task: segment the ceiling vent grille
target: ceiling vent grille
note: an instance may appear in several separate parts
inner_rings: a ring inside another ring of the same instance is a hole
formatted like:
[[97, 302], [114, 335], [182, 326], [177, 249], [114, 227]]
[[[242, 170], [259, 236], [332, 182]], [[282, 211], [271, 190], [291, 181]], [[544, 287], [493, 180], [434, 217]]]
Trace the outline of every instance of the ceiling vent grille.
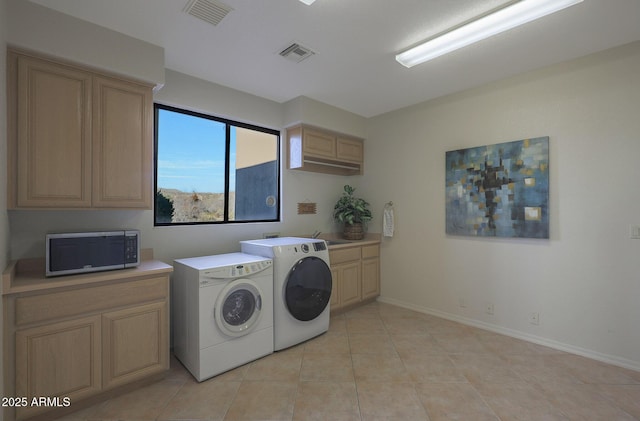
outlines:
[[218, 25], [227, 14], [233, 10], [230, 6], [216, 1], [206, 0], [190, 0], [183, 11], [212, 25]]
[[298, 63], [307, 58], [315, 54], [312, 50], [308, 48], [297, 43], [293, 43], [278, 54], [288, 59]]

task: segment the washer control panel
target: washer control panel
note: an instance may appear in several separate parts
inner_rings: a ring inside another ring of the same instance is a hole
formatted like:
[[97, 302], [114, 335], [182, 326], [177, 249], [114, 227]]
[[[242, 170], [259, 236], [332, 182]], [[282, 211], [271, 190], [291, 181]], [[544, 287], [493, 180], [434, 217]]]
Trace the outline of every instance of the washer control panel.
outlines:
[[247, 263], [227, 266], [205, 270], [201, 271], [200, 282], [200, 287], [204, 287], [219, 282], [216, 280], [244, 277], [250, 276], [268, 269], [272, 269], [273, 263], [271, 259]]

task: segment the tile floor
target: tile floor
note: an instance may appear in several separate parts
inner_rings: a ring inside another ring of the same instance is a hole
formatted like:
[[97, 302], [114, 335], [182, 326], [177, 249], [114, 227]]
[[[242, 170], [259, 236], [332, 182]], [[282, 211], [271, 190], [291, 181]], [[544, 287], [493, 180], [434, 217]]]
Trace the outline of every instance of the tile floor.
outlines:
[[640, 420], [640, 373], [613, 366], [387, 304], [373, 303], [332, 318], [329, 332], [308, 342], [263, 358], [198, 384], [177, 360], [173, 359], [171, 372], [165, 380], [67, 416], [63, 421], [236, 420], [380, 421], [385, 420], [581, 420]]

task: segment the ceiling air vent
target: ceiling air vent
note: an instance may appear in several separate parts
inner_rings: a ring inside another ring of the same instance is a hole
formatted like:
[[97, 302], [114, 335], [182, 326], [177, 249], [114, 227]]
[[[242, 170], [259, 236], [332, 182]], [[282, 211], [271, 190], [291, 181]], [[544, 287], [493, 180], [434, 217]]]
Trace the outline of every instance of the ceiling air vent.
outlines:
[[215, 26], [230, 12], [233, 10], [230, 6], [216, 1], [206, 0], [190, 0], [183, 11], [191, 15]]
[[315, 54], [312, 50], [297, 43], [294, 43], [289, 46], [280, 52], [279, 54], [284, 57], [295, 62], [300, 62], [305, 59]]

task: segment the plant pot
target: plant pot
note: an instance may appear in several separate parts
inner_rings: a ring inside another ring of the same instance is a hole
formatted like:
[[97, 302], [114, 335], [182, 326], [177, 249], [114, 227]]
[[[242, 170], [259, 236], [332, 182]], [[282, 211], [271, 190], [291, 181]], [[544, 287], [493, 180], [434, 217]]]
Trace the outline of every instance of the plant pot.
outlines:
[[344, 224], [343, 234], [344, 238], [348, 240], [360, 240], [364, 238], [364, 228], [362, 223], [356, 223], [352, 224]]

